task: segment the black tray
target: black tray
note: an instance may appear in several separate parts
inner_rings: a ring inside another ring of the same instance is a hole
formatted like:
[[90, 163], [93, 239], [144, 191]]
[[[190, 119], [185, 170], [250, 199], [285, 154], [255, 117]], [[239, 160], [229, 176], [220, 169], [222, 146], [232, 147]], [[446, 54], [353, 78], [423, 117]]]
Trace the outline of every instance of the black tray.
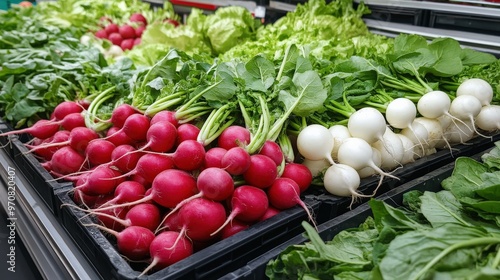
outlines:
[[[244, 265], [249, 261], [259, 256], [303, 231], [301, 222], [308, 219], [304, 210], [298, 206], [284, 211], [276, 215], [228, 238], [222, 240], [195, 253], [191, 256], [169, 267], [140, 278], [141, 279], [216, 279]], [[67, 206], [61, 208], [61, 221], [63, 226], [78, 245], [104, 279], [135, 279], [140, 273], [144, 267], [135, 269], [119, 255], [115, 248], [113, 239], [108, 240], [100, 231], [93, 227], [85, 227], [80, 224], [92, 222], [88, 216], [79, 221], [84, 215], [82, 211]], [[57, 196], [59, 204], [65, 203], [75, 205], [68, 192], [60, 192]], [[319, 202], [314, 200], [306, 200], [305, 202], [316, 215], [319, 208]]]

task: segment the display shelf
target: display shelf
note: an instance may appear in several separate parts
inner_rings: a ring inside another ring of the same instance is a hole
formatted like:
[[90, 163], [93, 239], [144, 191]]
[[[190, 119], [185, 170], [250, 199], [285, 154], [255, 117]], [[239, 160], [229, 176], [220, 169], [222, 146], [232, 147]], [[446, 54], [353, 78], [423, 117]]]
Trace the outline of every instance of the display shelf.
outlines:
[[[0, 183], [0, 205], [7, 212], [9, 217], [16, 218], [16, 237], [25, 245], [28, 252], [37, 268], [44, 279], [100, 279], [100, 277], [95, 271], [91, 264], [80, 251], [66, 231], [58, 222], [55, 216], [32, 188], [27, 180], [14, 162], [9, 157], [3, 149], [0, 149], [0, 174], [1, 178]], [[15, 186], [15, 191], [9, 189], [8, 186]], [[15, 198], [9, 204], [9, 197]], [[9, 206], [14, 207], [9, 210]]]

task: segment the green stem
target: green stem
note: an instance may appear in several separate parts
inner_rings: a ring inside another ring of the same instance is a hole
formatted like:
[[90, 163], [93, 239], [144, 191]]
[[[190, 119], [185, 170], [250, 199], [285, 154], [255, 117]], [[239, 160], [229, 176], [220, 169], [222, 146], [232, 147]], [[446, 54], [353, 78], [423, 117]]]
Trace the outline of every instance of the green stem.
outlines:
[[456, 243], [448, 247], [439, 254], [437, 255], [429, 262], [411, 279], [416, 280], [420, 278], [426, 274], [429, 270], [443, 258], [450, 253], [456, 250], [467, 247], [484, 245], [488, 245], [496, 243], [500, 243], [500, 238], [490, 237], [479, 237], [481, 238], [476, 238]]
[[497, 254], [492, 264], [492, 268], [496, 269], [496, 268], [500, 266], [500, 249], [497, 253]]
[[385, 113], [386, 109], [387, 109], [387, 105], [383, 104], [381, 104], [374, 102], [370, 101], [367, 101], [363, 102], [363, 103], [378, 110], [382, 113]]
[[106, 129], [109, 125], [109, 123], [100, 122], [96, 122], [96, 118], [97, 114], [99, 108], [104, 102], [113, 97], [113, 93], [117, 86], [113, 86], [99, 93], [95, 98], [90, 104], [85, 115], [85, 122], [86, 126], [98, 132]]
[[[271, 133], [270, 128], [270, 114], [269, 109], [265, 100], [260, 94], [258, 97], [262, 112], [261, 118], [260, 119], [259, 126], [253, 138], [250, 142], [247, 147], [247, 151], [251, 154], [255, 153], [261, 148], [265, 141], [269, 139], [274, 141], [278, 136], [280, 131], [275, 135]], [[270, 136], [275, 137], [275, 138], [268, 137]]]
[[146, 108], [145, 113], [148, 116], [153, 116], [157, 113], [161, 111], [170, 109], [182, 102], [184, 99], [184, 95], [187, 93], [183, 91], [180, 91], [157, 99]]
[[218, 85], [223, 81], [221, 80], [207, 87], [203, 90], [198, 93], [192, 98], [187, 102], [185, 103], [176, 110], [176, 116], [177, 114], [177, 113], [182, 114], [183, 111], [188, 109], [193, 103], [197, 102], [197, 100], [207, 92], [209, 91]]
[[352, 114], [353, 112], [342, 109], [341, 107], [344, 107], [339, 103], [335, 101], [331, 100], [330, 101], [331, 104], [325, 104], [324, 106], [328, 109], [334, 112], [338, 113], [347, 118], [349, 118]]

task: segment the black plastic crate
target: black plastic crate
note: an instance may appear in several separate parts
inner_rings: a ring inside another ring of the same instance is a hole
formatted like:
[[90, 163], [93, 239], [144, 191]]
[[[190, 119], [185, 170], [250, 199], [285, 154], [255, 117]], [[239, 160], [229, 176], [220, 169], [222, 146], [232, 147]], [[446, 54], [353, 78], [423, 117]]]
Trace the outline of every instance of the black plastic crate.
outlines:
[[500, 35], [500, 18], [494, 17], [483, 16], [475, 15], [459, 15], [451, 13], [431, 11], [429, 23], [429, 27], [445, 29], [449, 29], [461, 31], [465, 31], [484, 34], [495, 35]]
[[[423, 176], [401, 185], [396, 188], [385, 193], [377, 198], [393, 206], [398, 206], [402, 204], [403, 194], [411, 190], [430, 191], [436, 192], [442, 189], [440, 182], [451, 175], [454, 167], [454, 161]], [[274, 259], [287, 248], [290, 246], [304, 243], [309, 240], [303, 234], [299, 234], [286, 242], [279, 245], [266, 253], [251, 261], [244, 266], [220, 278], [224, 280], [235, 279], [267, 279], [265, 273], [266, 267], [269, 261]], [[332, 219], [318, 226], [318, 233], [324, 241], [332, 240], [334, 236], [343, 230], [350, 228], [356, 228], [365, 221], [368, 216], [372, 215], [371, 209], [367, 203], [365, 203], [355, 209]]]
[[[249, 261], [259, 256], [303, 231], [301, 222], [308, 219], [304, 210], [298, 206], [284, 211], [266, 220], [253, 225], [247, 229], [227, 238], [217, 242], [195, 253], [191, 256], [179, 262], [164, 269], [143, 277], [139, 279], [216, 279], [244, 265]], [[92, 222], [89, 217], [82, 218], [85, 213], [73, 207], [62, 206], [61, 211], [61, 223], [78, 245], [104, 279], [135, 279], [145, 267], [135, 267], [127, 262], [119, 255], [114, 246], [114, 239], [108, 239], [98, 230], [94, 227], [85, 227], [80, 224]], [[64, 204], [75, 205], [68, 192], [59, 192], [57, 196], [59, 205]], [[319, 201], [306, 199], [305, 202], [316, 215], [319, 208]]]
[[[395, 188], [400, 185], [425, 175], [445, 165], [453, 162], [458, 156], [471, 156], [494, 146], [494, 142], [500, 140], [500, 133], [491, 133], [489, 138], [478, 136], [464, 144], [458, 144], [452, 145], [452, 152], [448, 149], [442, 149], [433, 154], [423, 157], [390, 173], [400, 179], [398, 180], [386, 177], [377, 191], [376, 196], [383, 194]], [[322, 186], [311, 186], [307, 192], [306, 197], [312, 198], [321, 202], [318, 220], [323, 221], [331, 218], [355, 208], [368, 199], [366, 198], [359, 198], [357, 202], [350, 208], [351, 198], [340, 197], [329, 194]], [[380, 176], [374, 176], [360, 180], [361, 184], [358, 190], [364, 194], [371, 194], [377, 187]]]
[[364, 16], [365, 18], [388, 22], [408, 24], [418, 26], [422, 26], [426, 21], [426, 14], [424, 10], [420, 9], [413, 9], [393, 6], [389, 7], [385, 6], [381, 6], [369, 5], [369, 9], [371, 10], [371, 13]]
[[30, 184], [32, 188], [36, 191], [48, 207], [57, 218], [59, 215], [59, 208], [56, 204], [56, 195], [59, 190], [66, 190], [72, 188], [73, 184], [69, 182], [61, 182], [55, 181], [53, 176], [46, 170], [43, 167], [39, 161], [34, 155], [27, 153], [28, 149], [22, 141], [17, 137], [11, 137], [12, 149], [11, 157], [18, 168]]

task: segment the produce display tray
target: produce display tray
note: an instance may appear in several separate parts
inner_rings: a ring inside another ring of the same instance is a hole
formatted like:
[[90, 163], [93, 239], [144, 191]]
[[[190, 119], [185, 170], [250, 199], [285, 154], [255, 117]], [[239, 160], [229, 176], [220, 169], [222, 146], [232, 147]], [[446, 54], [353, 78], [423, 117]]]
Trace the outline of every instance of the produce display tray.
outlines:
[[[251, 260], [263, 254], [276, 246], [288, 240], [303, 231], [301, 222], [308, 219], [304, 210], [298, 206], [284, 211], [268, 219], [253, 225], [247, 229], [211, 245], [195, 253], [191, 256], [164, 269], [138, 279], [216, 279], [232, 271], [237, 267], [241, 267]], [[61, 223], [66, 230], [101, 275], [103, 279], [135, 279], [146, 266], [134, 266], [125, 261], [114, 248], [114, 241], [110, 241], [95, 227], [86, 227], [82, 225], [94, 222], [90, 216], [85, 217], [83, 212], [73, 207], [63, 206], [61, 210]], [[59, 204], [67, 204], [75, 206], [68, 192], [60, 192], [57, 196]], [[315, 215], [319, 209], [319, 202], [314, 200], [304, 200]]]
[[[436, 192], [442, 190], [441, 182], [452, 174], [454, 167], [454, 162], [445, 165], [409, 182], [402, 184], [376, 198], [393, 206], [401, 206], [404, 194], [412, 190], [429, 191]], [[266, 266], [269, 261], [274, 259], [287, 248], [291, 246], [305, 243], [308, 240], [302, 233], [279, 245], [260, 256], [254, 259], [244, 266], [220, 278], [221, 280], [240, 279], [268, 279], [265, 275]], [[351, 228], [356, 228], [365, 221], [367, 217], [373, 215], [369, 204], [365, 203], [353, 210], [336, 217], [322, 224], [318, 225], [318, 233], [324, 241], [332, 240], [334, 236], [343, 230]], [[484, 152], [470, 156], [477, 160]]]
[[[376, 196], [383, 194], [395, 188], [400, 185], [420, 177], [445, 165], [454, 161], [458, 156], [471, 156], [494, 146], [494, 142], [500, 140], [500, 133], [496, 133], [486, 134], [492, 138], [478, 136], [463, 144], [452, 145], [452, 152], [448, 149], [442, 149], [433, 154], [423, 157], [390, 173], [400, 179], [398, 180], [387, 177], [385, 177], [381, 185], [377, 191]], [[367, 200], [367, 198], [360, 198], [349, 208], [351, 202], [351, 198], [334, 196], [330, 194], [321, 186], [311, 186], [307, 192], [306, 197], [317, 200], [321, 202], [318, 220], [326, 220], [355, 208]], [[377, 187], [380, 176], [374, 176], [368, 178], [362, 179], [358, 191], [364, 194], [371, 194]]]

